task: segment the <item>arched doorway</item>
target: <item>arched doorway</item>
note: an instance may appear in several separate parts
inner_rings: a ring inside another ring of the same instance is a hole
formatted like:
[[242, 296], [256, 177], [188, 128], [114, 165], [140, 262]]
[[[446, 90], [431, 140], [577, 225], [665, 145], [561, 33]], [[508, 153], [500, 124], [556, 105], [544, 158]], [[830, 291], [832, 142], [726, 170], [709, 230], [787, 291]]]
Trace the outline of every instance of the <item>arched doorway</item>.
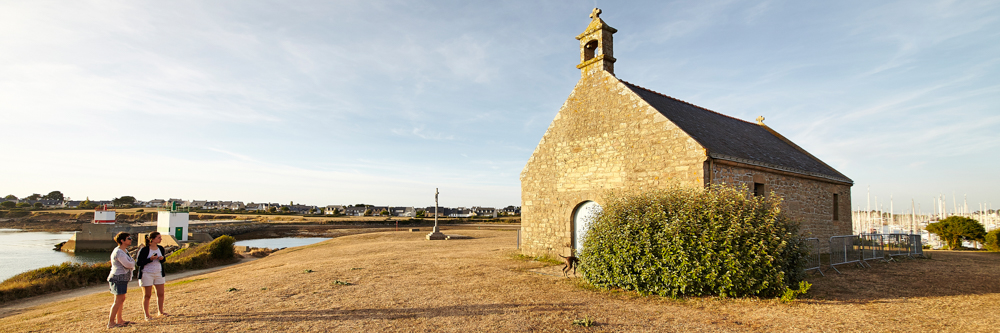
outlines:
[[573, 228], [573, 247], [578, 255], [582, 250], [582, 245], [584, 236], [598, 214], [602, 211], [602, 207], [594, 201], [585, 201], [576, 206], [574, 211], [572, 220]]

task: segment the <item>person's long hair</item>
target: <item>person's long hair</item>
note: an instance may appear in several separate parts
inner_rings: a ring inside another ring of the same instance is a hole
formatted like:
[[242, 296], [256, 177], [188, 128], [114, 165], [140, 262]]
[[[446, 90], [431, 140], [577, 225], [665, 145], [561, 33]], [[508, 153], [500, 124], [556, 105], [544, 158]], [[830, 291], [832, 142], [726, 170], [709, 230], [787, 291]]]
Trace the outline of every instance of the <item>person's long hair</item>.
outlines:
[[151, 240], [156, 238], [156, 237], [160, 236], [160, 233], [155, 231], [151, 233], [147, 235], [147, 236], [145, 239], [145, 247], [149, 247], [150, 245]]

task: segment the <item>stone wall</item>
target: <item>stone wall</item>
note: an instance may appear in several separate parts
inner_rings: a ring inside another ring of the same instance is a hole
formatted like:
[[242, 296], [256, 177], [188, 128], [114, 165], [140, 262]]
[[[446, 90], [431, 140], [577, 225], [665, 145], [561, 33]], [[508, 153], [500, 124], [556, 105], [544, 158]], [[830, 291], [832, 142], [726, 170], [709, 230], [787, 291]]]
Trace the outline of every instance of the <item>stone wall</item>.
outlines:
[[[853, 233], [850, 206], [851, 189], [850, 185], [808, 178], [792, 174], [787, 174], [761, 168], [716, 160], [711, 163], [711, 174], [710, 183], [737, 186], [746, 186], [748, 191], [753, 191], [754, 183], [764, 184], [766, 193], [777, 195], [783, 198], [782, 209], [788, 216], [801, 224], [800, 233], [806, 237], [816, 237], [820, 239], [820, 252], [829, 252], [828, 238], [837, 235], [849, 235]], [[834, 194], [839, 194], [839, 208], [838, 219], [834, 221]]]
[[566, 255], [571, 252], [572, 236], [572, 213], [578, 205], [589, 200], [604, 205], [605, 190], [637, 191], [664, 188], [674, 185], [691, 186], [704, 186], [706, 153], [704, 148], [661, 114], [636, 95], [612, 75], [596, 66], [583, 68], [583, 76], [561, 108], [521, 173], [522, 197], [522, 252], [529, 255]]
[[62, 246], [60, 250], [66, 252], [100, 252], [111, 251], [118, 245], [113, 239], [118, 232], [125, 232], [129, 233], [133, 236], [140, 232], [147, 232], [152, 231], [155, 227], [147, 226], [134, 226], [127, 224], [85, 224], [81, 226], [81, 230], [74, 233]]

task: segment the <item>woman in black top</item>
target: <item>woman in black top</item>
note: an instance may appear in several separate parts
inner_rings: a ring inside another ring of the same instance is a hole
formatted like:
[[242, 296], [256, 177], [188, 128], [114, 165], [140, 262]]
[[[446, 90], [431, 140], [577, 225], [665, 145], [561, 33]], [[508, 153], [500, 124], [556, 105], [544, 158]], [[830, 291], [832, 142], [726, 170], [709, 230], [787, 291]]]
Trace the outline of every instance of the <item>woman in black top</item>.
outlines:
[[162, 238], [159, 232], [152, 232], [146, 238], [146, 246], [141, 248], [137, 254], [136, 263], [139, 272], [140, 286], [144, 289], [143, 308], [146, 320], [152, 320], [149, 311], [149, 304], [153, 287], [155, 287], [157, 294], [157, 303], [159, 316], [169, 316], [164, 311], [164, 297], [165, 271], [162, 266], [165, 261], [165, 251], [163, 247], [159, 245]]

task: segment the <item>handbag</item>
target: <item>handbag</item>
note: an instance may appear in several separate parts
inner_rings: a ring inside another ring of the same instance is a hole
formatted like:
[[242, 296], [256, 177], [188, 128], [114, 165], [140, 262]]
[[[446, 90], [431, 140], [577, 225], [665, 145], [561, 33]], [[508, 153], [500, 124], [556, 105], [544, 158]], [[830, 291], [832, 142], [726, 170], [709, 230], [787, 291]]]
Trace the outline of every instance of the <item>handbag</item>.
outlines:
[[131, 270], [126, 273], [122, 274], [111, 275], [108, 280], [110, 282], [127, 282], [131, 281], [132, 274]]

